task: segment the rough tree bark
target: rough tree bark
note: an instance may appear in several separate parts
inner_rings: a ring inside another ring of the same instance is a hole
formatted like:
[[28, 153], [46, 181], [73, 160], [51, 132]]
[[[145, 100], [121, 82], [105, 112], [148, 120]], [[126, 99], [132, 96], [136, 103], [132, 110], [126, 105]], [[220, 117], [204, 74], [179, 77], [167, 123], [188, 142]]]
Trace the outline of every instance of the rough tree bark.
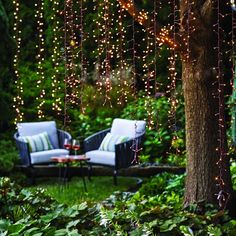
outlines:
[[[218, 68], [218, 54], [216, 48], [218, 41], [216, 33], [214, 31], [214, 26], [216, 22], [217, 16], [215, 9], [214, 2], [209, 0], [205, 1], [204, 0], [194, 1], [194, 4], [189, 5], [188, 1], [182, 1], [180, 5], [181, 30], [185, 32], [189, 29], [189, 52], [182, 56], [182, 75], [185, 104], [186, 128], [186, 141], [187, 157], [185, 193], [184, 203], [185, 207], [192, 203], [205, 202], [216, 203], [218, 193], [223, 190], [224, 197], [228, 197], [232, 192], [232, 185], [230, 176], [229, 161], [226, 154], [218, 167], [217, 163], [220, 157], [219, 140], [219, 116], [217, 115], [219, 112], [218, 86], [217, 72], [214, 68]], [[220, 173], [225, 185], [220, 188], [217, 184], [216, 178]], [[222, 140], [222, 149], [227, 150], [226, 139]], [[225, 128], [222, 134], [225, 139]], [[187, 14], [188, 10], [190, 14]]]
[[[219, 111], [219, 102], [217, 98], [218, 90], [217, 72], [214, 68], [218, 66], [217, 54], [215, 48], [217, 44], [217, 36], [212, 27], [216, 22], [217, 16], [214, 4], [212, 0], [198, 0], [192, 1], [188, 0], [186, 1], [180, 1], [180, 31], [178, 35], [181, 35], [183, 44], [178, 44], [176, 50], [180, 49], [182, 64], [182, 76], [185, 104], [186, 128], [186, 139], [187, 161], [184, 206], [200, 202], [217, 203], [217, 195], [220, 190], [215, 178], [219, 175], [219, 168], [216, 164], [220, 157], [218, 149], [219, 145], [219, 118], [217, 114]], [[229, 160], [226, 155], [221, 163], [222, 169], [222, 177], [224, 181], [223, 191], [228, 194], [232, 194], [232, 186], [229, 167]], [[122, 5], [130, 0], [118, 0]], [[226, 140], [222, 140], [225, 149], [226, 151]], [[157, 32], [160, 32], [160, 24]], [[130, 16], [133, 12], [129, 10]], [[145, 26], [145, 23], [141, 25]]]

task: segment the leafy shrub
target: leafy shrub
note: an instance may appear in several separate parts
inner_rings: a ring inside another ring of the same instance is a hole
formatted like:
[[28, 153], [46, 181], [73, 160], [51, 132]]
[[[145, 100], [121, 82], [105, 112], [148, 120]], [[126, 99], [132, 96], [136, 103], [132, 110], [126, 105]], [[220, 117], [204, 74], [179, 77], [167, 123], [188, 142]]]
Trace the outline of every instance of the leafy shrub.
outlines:
[[[190, 236], [195, 235], [199, 236], [214, 235], [235, 235], [236, 229], [236, 221], [230, 218], [226, 212], [218, 212], [212, 205], [205, 205], [205, 212], [199, 212], [194, 210], [188, 211], [182, 209], [183, 188], [184, 175], [179, 176], [165, 173], [158, 175], [142, 186], [140, 190], [135, 193], [123, 192], [116, 192], [103, 202], [90, 207], [85, 203], [69, 207], [63, 204], [58, 203], [50, 197], [46, 195], [43, 189], [39, 189], [35, 192], [31, 192], [18, 186], [11, 182], [9, 178], [0, 178], [0, 235], [7, 235], [95, 235], [141, 235], [155, 235], [159, 236], [163, 235], [180, 236], [185, 235]], [[192, 206], [191, 209], [196, 209], [196, 206]]]
[[13, 168], [15, 164], [19, 161], [18, 154], [17, 150], [16, 149], [15, 145], [12, 141], [8, 140], [1, 140], [0, 143], [0, 173], [1, 173], [5, 174], [10, 172]]
[[[144, 120], [148, 121], [148, 127], [146, 131], [144, 145], [144, 149], [142, 154], [147, 157], [148, 156], [151, 158], [148, 160], [154, 162], [155, 158], [158, 162], [165, 163], [180, 164], [183, 165], [185, 157], [184, 151], [185, 147], [184, 128], [184, 116], [183, 105], [181, 101], [178, 107], [176, 114], [176, 119], [179, 121], [175, 124], [169, 124], [168, 112], [170, 108], [170, 105], [167, 97], [153, 98], [147, 98], [140, 94], [137, 101], [129, 102], [122, 112], [122, 117], [124, 118], [138, 120]], [[173, 125], [175, 130], [171, 130], [168, 126]], [[149, 112], [152, 112], [152, 117], [149, 117]], [[167, 158], [171, 155], [170, 159]]]

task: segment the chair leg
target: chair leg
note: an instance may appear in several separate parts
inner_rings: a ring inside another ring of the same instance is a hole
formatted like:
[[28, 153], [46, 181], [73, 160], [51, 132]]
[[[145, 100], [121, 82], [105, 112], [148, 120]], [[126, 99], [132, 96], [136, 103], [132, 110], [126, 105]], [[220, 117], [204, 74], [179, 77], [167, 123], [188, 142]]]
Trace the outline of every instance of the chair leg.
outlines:
[[91, 180], [92, 170], [92, 165], [88, 165], [88, 180], [91, 181], [92, 179]]
[[113, 179], [114, 185], [118, 186], [116, 185], [118, 185], [117, 182], [117, 170], [114, 170], [113, 173]]
[[35, 185], [36, 183], [36, 176], [35, 169], [33, 167], [29, 167], [29, 182], [28, 180], [29, 185]]

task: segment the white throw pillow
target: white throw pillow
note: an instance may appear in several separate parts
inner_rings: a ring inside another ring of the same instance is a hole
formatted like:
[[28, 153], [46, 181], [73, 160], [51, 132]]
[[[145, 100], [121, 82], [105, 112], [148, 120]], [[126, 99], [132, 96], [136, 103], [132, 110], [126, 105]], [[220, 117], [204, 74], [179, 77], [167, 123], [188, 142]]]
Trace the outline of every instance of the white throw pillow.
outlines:
[[21, 140], [28, 143], [29, 144], [30, 152], [34, 152], [50, 150], [54, 148], [53, 147], [49, 139], [48, 134], [47, 132], [42, 132], [42, 133], [35, 135], [29, 136], [25, 136], [21, 137]]
[[115, 145], [129, 140], [129, 137], [125, 136], [115, 135], [110, 134], [112, 133], [107, 133], [102, 142], [99, 148], [99, 150], [105, 151], [109, 151], [114, 152], [115, 150]]

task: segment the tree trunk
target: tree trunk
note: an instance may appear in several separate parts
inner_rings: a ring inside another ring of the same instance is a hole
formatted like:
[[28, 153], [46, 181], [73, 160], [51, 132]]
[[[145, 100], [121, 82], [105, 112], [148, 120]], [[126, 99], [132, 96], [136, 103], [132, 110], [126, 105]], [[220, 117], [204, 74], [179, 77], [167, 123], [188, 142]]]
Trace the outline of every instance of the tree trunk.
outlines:
[[[219, 89], [218, 72], [215, 68], [222, 66], [221, 60], [222, 60], [221, 54], [225, 49], [225, 47], [219, 48], [218, 43], [223, 41], [219, 41], [215, 32], [217, 29], [217, 20], [222, 24], [219, 26], [227, 30], [232, 23], [224, 21], [231, 11], [230, 7], [227, 1], [197, 0], [183, 0], [179, 2], [180, 8], [180, 32], [174, 36], [174, 45], [171, 40], [164, 40], [169, 38], [170, 33], [167, 37], [163, 37], [163, 42], [181, 53], [182, 61], [182, 75], [185, 103], [186, 129], [187, 170], [184, 205], [188, 206], [189, 204], [203, 202], [212, 203], [221, 202], [221, 207], [225, 207], [228, 199], [232, 192], [232, 185], [229, 166], [229, 160], [226, 154], [227, 150], [226, 146], [226, 135], [224, 119], [224, 106], [219, 106]], [[123, 7], [142, 25], [147, 27], [149, 21], [147, 17], [142, 23], [138, 18], [138, 12], [128, 0], [118, 0]], [[158, 24], [156, 32], [158, 37], [162, 26]], [[222, 36], [223, 32], [221, 29], [218, 34]], [[219, 108], [221, 121], [219, 126]], [[222, 15], [216, 13], [218, 8]], [[221, 6], [216, 6], [219, 2]], [[177, 48], [172, 46], [177, 44]], [[221, 49], [221, 53], [216, 51]], [[225, 99], [222, 95], [220, 99]], [[222, 14], [225, 16], [223, 20]], [[227, 41], [223, 44], [227, 45]], [[220, 89], [224, 89], [222, 85]], [[228, 31], [225, 31], [226, 36]]]
[[[186, 141], [187, 159], [185, 193], [184, 205], [188, 206], [189, 204], [202, 202], [213, 203], [217, 203], [217, 195], [222, 189], [225, 198], [232, 192], [232, 184], [230, 178], [229, 161], [226, 155], [217, 166], [220, 156], [219, 154], [221, 150], [217, 150], [219, 146], [219, 107], [217, 70], [213, 69], [218, 66], [218, 54], [215, 48], [218, 42], [216, 33], [213, 30], [214, 20], [217, 16], [213, 17], [214, 13], [211, 1], [200, 1], [195, 1], [190, 10], [187, 1], [182, 1], [180, 9], [181, 11], [181, 26], [183, 32], [189, 31], [188, 45], [189, 49], [186, 54], [182, 56], [182, 67], [183, 65], [182, 75], [185, 103], [186, 129]], [[222, 178], [225, 184], [223, 187], [218, 186], [216, 179], [219, 175]], [[223, 140], [222, 145], [223, 149], [226, 150], [226, 140]], [[225, 137], [225, 129], [223, 129], [222, 137]], [[196, 20], [191, 16], [199, 16]], [[189, 10], [193, 15], [186, 14]]]

